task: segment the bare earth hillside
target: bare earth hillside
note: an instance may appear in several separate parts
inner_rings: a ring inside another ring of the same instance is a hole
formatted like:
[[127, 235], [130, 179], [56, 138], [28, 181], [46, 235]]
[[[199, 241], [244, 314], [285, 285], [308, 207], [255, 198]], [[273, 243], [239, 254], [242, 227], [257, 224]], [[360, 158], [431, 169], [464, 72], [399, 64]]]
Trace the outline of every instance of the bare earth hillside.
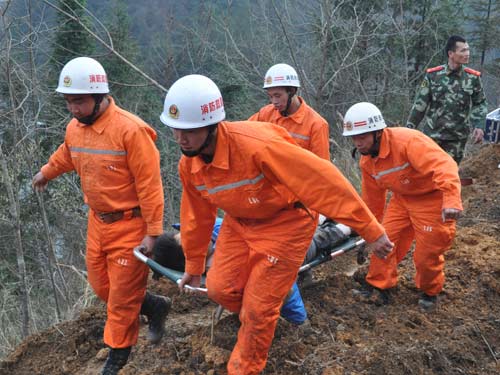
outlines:
[[[310, 317], [313, 329], [299, 330], [280, 319], [264, 374], [296, 375], [301, 374], [333, 375], [340, 374], [469, 374], [500, 374], [500, 202], [500, 145], [483, 145], [462, 167], [474, 180], [474, 184], [463, 188], [463, 198], [466, 211], [460, 222], [453, 248], [447, 254], [445, 290], [436, 311], [423, 313], [417, 306], [418, 295], [412, 277], [414, 273], [411, 258], [405, 259], [400, 268], [400, 282], [389, 306], [355, 300], [351, 292], [366, 271], [366, 265], [359, 269], [353, 256], [348, 254], [318, 268], [315, 273], [315, 284], [302, 292]], [[216, 325], [212, 327], [212, 314], [216, 306], [203, 297], [180, 296], [174, 284], [164, 279], [158, 282], [150, 281], [151, 288], [173, 298], [173, 308], [167, 323], [167, 334], [158, 346], [150, 346], [146, 340], [146, 326], [142, 325], [140, 339], [121, 375], [172, 374], [226, 374], [225, 365], [235, 341], [239, 322], [236, 316], [225, 313]], [[0, 366], [0, 374], [98, 374], [107, 354], [102, 339], [105, 311], [102, 305], [83, 312], [77, 320], [63, 323], [25, 340]]]

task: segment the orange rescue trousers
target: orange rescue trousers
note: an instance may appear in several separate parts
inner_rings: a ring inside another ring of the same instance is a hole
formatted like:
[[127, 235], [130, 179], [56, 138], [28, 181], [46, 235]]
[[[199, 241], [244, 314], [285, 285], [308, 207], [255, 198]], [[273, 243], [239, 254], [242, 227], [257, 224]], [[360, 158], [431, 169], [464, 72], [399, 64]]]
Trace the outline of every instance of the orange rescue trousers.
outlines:
[[237, 219], [226, 214], [219, 236], [212, 266], [208, 272], [207, 283], [210, 298], [229, 310], [238, 313], [241, 324], [238, 334], [238, 338], [228, 363], [228, 375], [242, 375], [259, 374], [264, 369], [283, 301], [295, 280], [300, 266], [310, 243], [316, 227], [316, 217], [312, 218], [302, 209], [290, 209], [282, 211], [271, 219]]
[[139, 313], [145, 294], [149, 268], [133, 255], [133, 248], [140, 244], [146, 233], [146, 225], [141, 217], [127, 217], [110, 224], [103, 223], [96, 215], [94, 211], [90, 210], [88, 221], [87, 248], [86, 259], [88, 278], [90, 284], [99, 298], [107, 303], [107, 318], [104, 330], [104, 342], [112, 348], [125, 348], [136, 344], [139, 331]]
[[415, 280], [417, 288], [431, 296], [439, 294], [443, 288], [444, 282], [444, 254], [450, 247], [455, 234], [455, 220], [449, 220], [443, 223], [441, 215], [442, 199], [442, 192], [437, 191], [425, 195], [411, 196], [404, 196], [394, 194], [389, 203], [383, 220], [383, 224], [389, 238], [395, 245], [393, 250], [384, 261], [372, 254], [369, 269], [366, 279], [369, 284], [381, 289], [387, 289], [397, 285], [397, 266], [406, 255], [414, 239], [417, 240], [413, 256], [416, 272]]

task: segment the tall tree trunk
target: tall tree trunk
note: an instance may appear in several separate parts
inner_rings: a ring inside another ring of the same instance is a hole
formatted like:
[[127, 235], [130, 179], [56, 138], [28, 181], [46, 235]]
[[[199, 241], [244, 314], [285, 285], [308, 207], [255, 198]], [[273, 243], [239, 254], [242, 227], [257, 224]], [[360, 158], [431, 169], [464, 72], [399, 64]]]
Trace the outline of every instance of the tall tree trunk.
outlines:
[[[9, 212], [12, 220], [15, 238], [16, 257], [17, 261], [19, 281], [19, 291], [22, 325], [21, 330], [22, 336], [26, 337], [30, 332], [29, 297], [26, 275], [26, 266], [22, 240], [20, 210], [19, 197], [16, 190], [15, 185], [16, 180], [10, 176], [7, 162], [7, 157], [4, 153], [0, 142], [0, 160], [3, 179], [6, 187], [9, 204]], [[9, 39], [4, 66], [10, 102], [12, 113], [12, 120], [16, 130], [20, 127], [17, 113], [15, 91], [14, 85], [11, 79], [12, 73], [12, 69], [10, 53], [13, 42]], [[13, 131], [13, 144], [18, 144], [17, 131]], [[10, 30], [5, 33], [10, 37]], [[18, 170], [14, 166], [12, 170]]]
[[[481, 55], [481, 59], [480, 66], [483, 67], [485, 58], [485, 54], [487, 47], [485, 47], [489, 44], [487, 42], [483, 41], [482, 46], [483, 46]], [[490, 16], [491, 12], [491, 8], [492, 0], [489, 0], [488, 5], [487, 12], [486, 25], [490, 24], [489, 23]], [[486, 30], [486, 38], [488, 38], [488, 31], [490, 30]]]
[[[62, 286], [62, 292], [67, 304], [69, 301], [69, 294], [65, 279], [61, 269], [58, 264], [56, 259], [54, 245], [50, 231], [50, 227], [48, 221], [42, 194], [37, 193], [37, 198], [42, 216], [42, 219], [47, 240], [47, 251], [48, 273], [52, 287], [52, 291], [54, 298], [56, 310], [56, 317], [57, 321], [61, 321], [61, 310], [56, 283], [54, 276], [53, 267], [59, 276]], [[34, 53], [35, 47], [33, 39], [35, 32], [32, 26], [32, 17], [31, 0], [28, 3], [28, 14], [30, 31], [28, 41], [30, 48], [28, 48], [28, 58], [30, 69], [30, 79], [29, 81], [33, 95], [31, 95], [31, 106], [30, 111], [32, 112], [30, 117], [36, 124], [37, 118], [36, 102], [38, 87], [38, 83]], [[25, 149], [23, 153], [30, 166], [35, 165], [31, 161], [33, 156], [37, 159], [38, 152], [31, 153]], [[36, 150], [39, 150], [39, 143], [36, 139]], [[35, 138], [38, 138], [37, 133], [35, 131]], [[38, 159], [36, 165], [40, 165]]]
[[28, 335], [30, 331], [29, 326], [30, 321], [29, 310], [29, 300], [28, 289], [26, 279], [26, 266], [24, 257], [24, 253], [22, 241], [20, 213], [18, 196], [15, 192], [9, 172], [7, 164], [7, 159], [0, 144], [0, 159], [3, 181], [6, 187], [9, 201], [10, 213], [12, 220], [12, 226], [14, 230], [15, 238], [15, 242], [13, 245], [16, 249], [16, 254], [19, 282], [19, 294], [21, 310], [21, 318], [22, 322], [21, 326], [21, 330], [23, 338]]

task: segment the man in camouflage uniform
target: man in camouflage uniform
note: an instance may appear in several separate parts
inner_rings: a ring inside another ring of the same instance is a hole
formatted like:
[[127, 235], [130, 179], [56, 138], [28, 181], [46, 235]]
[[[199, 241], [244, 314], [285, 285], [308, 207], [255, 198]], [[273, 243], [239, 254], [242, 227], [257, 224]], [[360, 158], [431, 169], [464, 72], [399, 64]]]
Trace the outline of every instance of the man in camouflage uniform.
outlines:
[[465, 39], [459, 36], [451, 36], [448, 40], [445, 50], [448, 57], [448, 63], [443, 65], [428, 69], [425, 77], [419, 89], [406, 126], [412, 128], [417, 128], [424, 118], [423, 132], [430, 137], [459, 163], [463, 157], [465, 145], [471, 130], [471, 123], [474, 129], [472, 135], [473, 143], [480, 143], [484, 135], [484, 121], [487, 111], [487, 105], [480, 78], [481, 73], [463, 66], [469, 61], [470, 52], [469, 47]]

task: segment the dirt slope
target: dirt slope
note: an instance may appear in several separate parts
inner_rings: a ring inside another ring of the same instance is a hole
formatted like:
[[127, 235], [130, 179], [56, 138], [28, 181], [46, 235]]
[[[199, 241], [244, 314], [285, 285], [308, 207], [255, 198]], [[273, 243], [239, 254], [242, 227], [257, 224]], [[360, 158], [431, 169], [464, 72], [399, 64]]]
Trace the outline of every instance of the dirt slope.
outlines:
[[[417, 306], [418, 293], [412, 279], [414, 272], [411, 259], [405, 259], [400, 268], [400, 283], [388, 306], [359, 302], [350, 293], [366, 270], [366, 266], [356, 270], [355, 257], [347, 255], [320, 267], [315, 274], [316, 284], [303, 291], [313, 330], [298, 330], [283, 320], [279, 322], [265, 374], [297, 375], [302, 374], [334, 375], [343, 374], [500, 374], [500, 276], [500, 207], [499, 203], [500, 183], [500, 145], [486, 145], [481, 148], [472, 159], [465, 161], [463, 167], [474, 180], [474, 184], [463, 189], [463, 199], [467, 211], [461, 221], [453, 247], [447, 254], [445, 291], [437, 309], [431, 313], [423, 313]], [[152, 289], [172, 297], [174, 305], [167, 324], [168, 334], [158, 346], [148, 345], [145, 338], [146, 326], [142, 326], [138, 345], [134, 348], [129, 364], [122, 370], [121, 375], [172, 374], [226, 374], [225, 365], [235, 341], [239, 322], [237, 317], [225, 313], [221, 321], [212, 328], [210, 317], [216, 306], [202, 297], [179, 296], [173, 284], [163, 280], [157, 283], [151, 281]], [[103, 307], [99, 306], [83, 312], [77, 321], [66, 322], [27, 339], [0, 365], [0, 374], [98, 374], [107, 353], [101, 339], [105, 315]]]

